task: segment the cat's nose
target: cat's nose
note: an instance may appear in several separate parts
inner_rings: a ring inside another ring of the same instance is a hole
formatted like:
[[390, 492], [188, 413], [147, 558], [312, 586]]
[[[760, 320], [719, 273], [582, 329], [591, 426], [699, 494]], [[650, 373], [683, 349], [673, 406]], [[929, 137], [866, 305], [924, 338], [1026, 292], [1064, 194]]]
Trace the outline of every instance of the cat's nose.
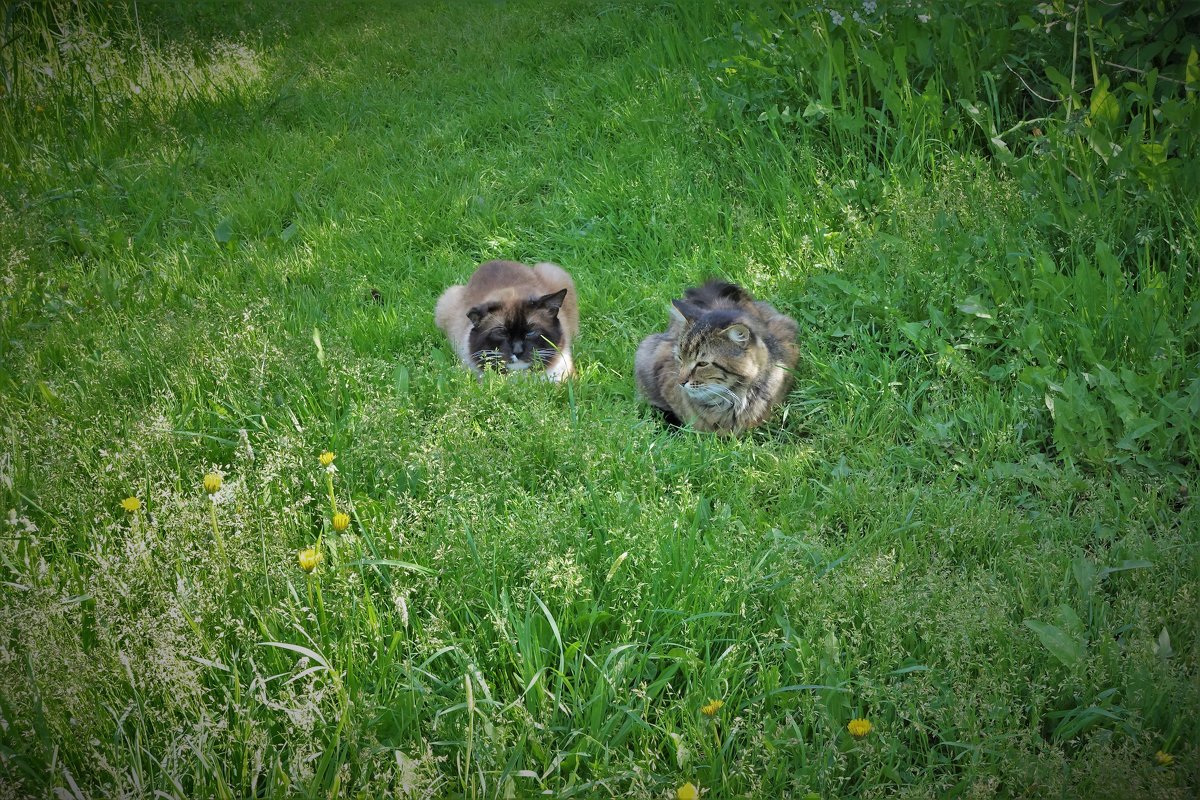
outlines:
[[692, 373], [691, 370], [687, 372], [680, 372], [679, 377], [679, 381], [680, 385], [687, 385], [690, 381]]
[[525, 345], [523, 341], [514, 341], [511, 348], [513, 354], [517, 356], [522, 355], [525, 349]]

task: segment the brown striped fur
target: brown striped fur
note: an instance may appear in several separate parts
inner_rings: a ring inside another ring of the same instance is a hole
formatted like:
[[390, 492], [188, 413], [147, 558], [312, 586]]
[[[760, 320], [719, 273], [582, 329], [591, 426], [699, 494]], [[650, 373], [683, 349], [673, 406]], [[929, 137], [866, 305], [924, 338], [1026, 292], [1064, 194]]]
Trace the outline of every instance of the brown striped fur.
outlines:
[[755, 301], [746, 291], [731, 283], [710, 281], [702, 287], [686, 290], [685, 299], [672, 301], [670, 325], [665, 333], [653, 334], [641, 342], [635, 357], [635, 372], [638, 388], [648, 401], [674, 419], [702, 431], [736, 435], [762, 423], [786, 396], [792, 384], [791, 370], [798, 359], [797, 323], [765, 302]]

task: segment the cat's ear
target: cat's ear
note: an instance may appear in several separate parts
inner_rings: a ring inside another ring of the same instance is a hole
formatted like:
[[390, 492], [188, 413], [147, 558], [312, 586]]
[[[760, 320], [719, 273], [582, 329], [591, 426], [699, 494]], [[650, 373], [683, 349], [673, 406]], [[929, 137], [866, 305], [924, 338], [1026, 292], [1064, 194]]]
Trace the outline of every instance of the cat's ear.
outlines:
[[745, 347], [750, 342], [751, 334], [747, 326], [740, 323], [736, 323], [725, 329], [724, 334], [730, 341], [741, 347]]
[[478, 325], [482, 319], [496, 309], [497, 304], [493, 303], [486, 303], [472, 307], [467, 311], [467, 315], [473, 326]]
[[533, 305], [544, 309], [550, 313], [556, 315], [561, 308], [567, 293], [567, 289], [563, 288], [557, 292], [545, 295], [535, 300]]
[[670, 312], [673, 319], [678, 322], [687, 327], [694, 323], [702, 314], [701, 310], [685, 301], [676, 299], [672, 301]]

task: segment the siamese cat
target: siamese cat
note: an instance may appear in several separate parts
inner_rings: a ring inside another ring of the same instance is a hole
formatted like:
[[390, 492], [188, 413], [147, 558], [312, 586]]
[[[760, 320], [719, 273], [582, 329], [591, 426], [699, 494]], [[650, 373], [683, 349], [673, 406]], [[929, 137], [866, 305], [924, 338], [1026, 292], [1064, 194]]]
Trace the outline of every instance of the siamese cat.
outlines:
[[481, 376], [489, 368], [503, 373], [540, 371], [546, 379], [558, 381], [573, 374], [571, 344], [578, 332], [578, 308], [575, 287], [570, 275], [558, 265], [546, 262], [530, 267], [519, 262], [492, 260], [479, 266], [465, 285], [452, 285], [440, 296], [435, 309], [435, 323], [446, 334], [464, 365]]

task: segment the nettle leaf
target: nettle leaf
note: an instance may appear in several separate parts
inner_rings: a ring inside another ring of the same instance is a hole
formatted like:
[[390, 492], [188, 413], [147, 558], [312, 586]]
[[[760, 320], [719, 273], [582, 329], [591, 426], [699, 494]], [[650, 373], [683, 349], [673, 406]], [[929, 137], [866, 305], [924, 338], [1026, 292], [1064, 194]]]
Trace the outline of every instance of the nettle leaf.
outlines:
[[1067, 667], [1074, 667], [1082, 658], [1084, 654], [1084, 647], [1081, 643], [1056, 626], [1033, 619], [1025, 619], [1022, 623], [1036, 634], [1043, 645], [1054, 657]]

